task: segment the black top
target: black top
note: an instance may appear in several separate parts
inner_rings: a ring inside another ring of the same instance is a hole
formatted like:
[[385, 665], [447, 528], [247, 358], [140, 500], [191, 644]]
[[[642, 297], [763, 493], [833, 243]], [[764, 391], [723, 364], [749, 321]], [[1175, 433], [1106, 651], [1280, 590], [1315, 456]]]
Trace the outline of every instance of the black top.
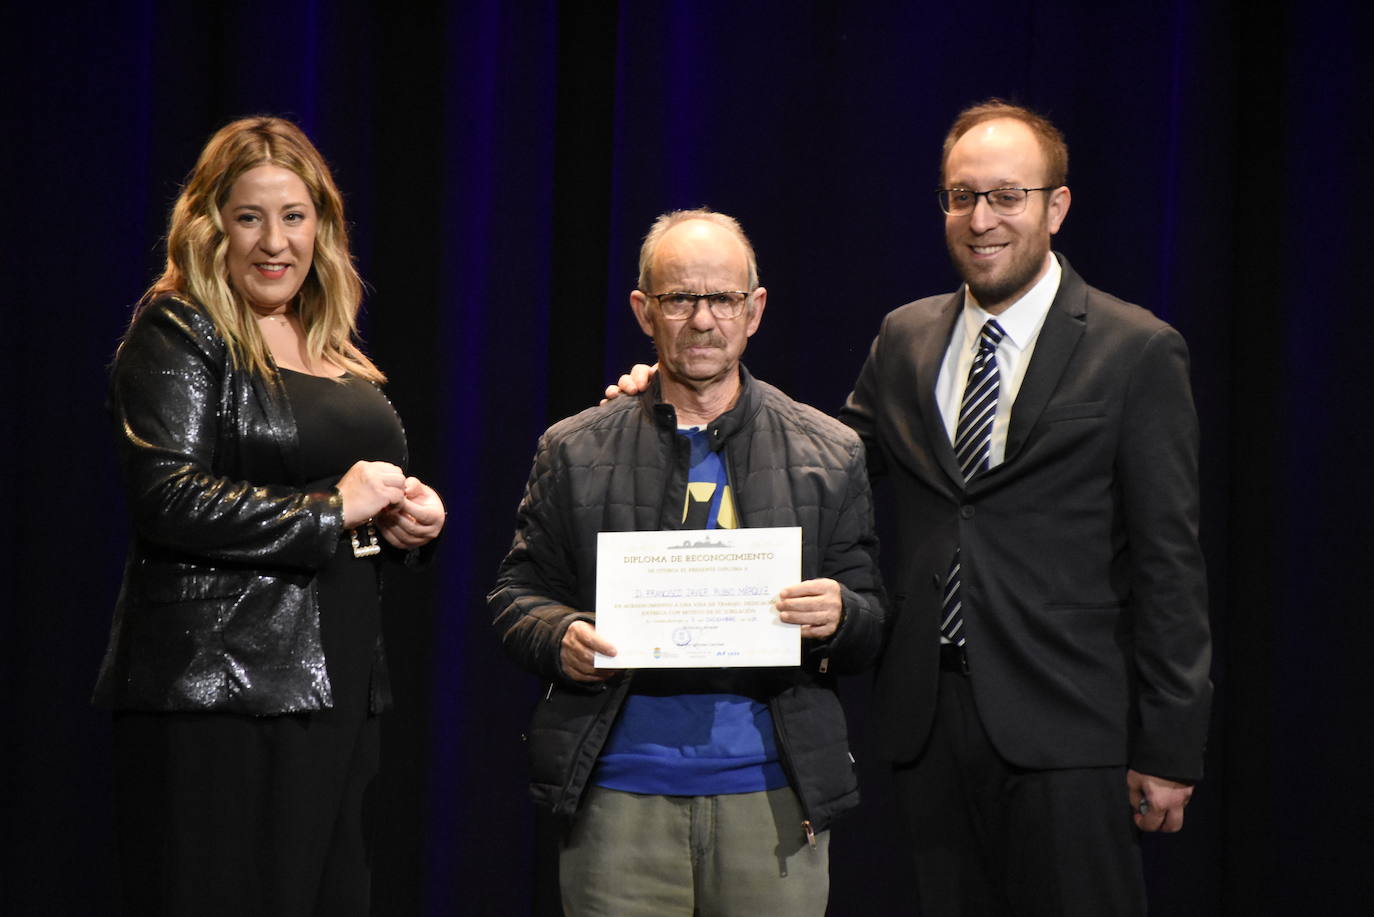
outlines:
[[[282, 369], [281, 375], [298, 427], [301, 480], [288, 482], [308, 490], [326, 490], [334, 486], [354, 463], [361, 460], [403, 464], [406, 446], [400, 420], [387, 399], [374, 384], [350, 375], [340, 381]], [[379, 555], [365, 559], [355, 558], [346, 532], [332, 561], [317, 574], [321, 635], [328, 674], [333, 690], [334, 710], [341, 715], [366, 714], [380, 628]]]
[[300, 479], [289, 484], [332, 487], [352, 465], [359, 460], [388, 462], [399, 465], [405, 460], [405, 438], [399, 419], [389, 402], [375, 385], [350, 375], [344, 376], [342, 381], [282, 369], [281, 373], [298, 427]]

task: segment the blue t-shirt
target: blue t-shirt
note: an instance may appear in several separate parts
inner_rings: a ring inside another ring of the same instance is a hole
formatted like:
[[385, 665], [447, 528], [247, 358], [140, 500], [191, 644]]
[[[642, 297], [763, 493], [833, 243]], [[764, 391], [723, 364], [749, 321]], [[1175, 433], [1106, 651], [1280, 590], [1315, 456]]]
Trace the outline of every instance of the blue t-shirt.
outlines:
[[[767, 705], [742, 695], [717, 693], [681, 693], [665, 695], [630, 693], [605, 745], [592, 779], [596, 785], [631, 792], [661, 795], [721, 795], [781, 788], [788, 784], [776, 747], [772, 718]], [[681, 525], [686, 529], [736, 528], [738, 522], [725, 464], [720, 454], [711, 450], [708, 434], [698, 427], [678, 431], [691, 442], [691, 462]]]

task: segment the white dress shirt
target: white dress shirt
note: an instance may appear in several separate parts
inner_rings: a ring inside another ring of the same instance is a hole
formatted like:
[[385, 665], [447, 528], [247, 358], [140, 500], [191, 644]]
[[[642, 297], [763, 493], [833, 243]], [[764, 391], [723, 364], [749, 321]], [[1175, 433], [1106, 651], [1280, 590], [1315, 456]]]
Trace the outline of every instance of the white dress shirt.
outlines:
[[1060, 285], [1062, 268], [1053, 254], [1049, 252], [1047, 270], [1040, 280], [1023, 296], [999, 315], [994, 316], [982, 309], [966, 286], [963, 308], [950, 339], [937, 381], [935, 394], [951, 443], [955, 440], [960, 408], [970, 368], [976, 354], [981, 329], [987, 320], [995, 318], [1005, 335], [997, 347], [996, 356], [999, 375], [999, 394], [991, 438], [989, 467], [995, 467], [1004, 460], [1011, 411], [1031, 357], [1041, 328]]

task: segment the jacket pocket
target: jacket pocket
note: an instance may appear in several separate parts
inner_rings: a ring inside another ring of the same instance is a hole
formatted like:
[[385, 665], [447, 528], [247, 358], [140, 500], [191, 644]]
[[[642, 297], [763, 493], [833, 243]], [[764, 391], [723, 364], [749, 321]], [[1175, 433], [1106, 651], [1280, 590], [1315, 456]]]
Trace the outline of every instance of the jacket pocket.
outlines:
[[1104, 602], [1067, 603], [1049, 603], [1044, 606], [1047, 612], [1069, 612], [1080, 611], [1089, 612], [1118, 613], [1128, 605], [1125, 601], [1106, 601]]
[[1040, 651], [1046, 658], [1055, 660], [1054, 678], [1065, 685], [1073, 685], [1087, 708], [1117, 710], [1123, 714], [1128, 701], [1132, 665], [1129, 620], [1125, 601], [1093, 603], [1052, 603], [1043, 606], [1047, 626]]
[[546, 806], [557, 814], [570, 815], [575, 811], [589, 775], [609, 732], [611, 720], [624, 692], [617, 686], [593, 691], [569, 690], [556, 687], [536, 706], [526, 736], [530, 767], [531, 790], [536, 802]]
[[1092, 401], [1055, 405], [1047, 407], [1040, 416], [1040, 423], [1048, 424], [1072, 420], [1098, 418], [1106, 417], [1105, 401]]
[[154, 562], [144, 562], [136, 574], [137, 589], [147, 602], [156, 604], [189, 602], [236, 597], [243, 594], [259, 576], [251, 571], [226, 569], [179, 562]]

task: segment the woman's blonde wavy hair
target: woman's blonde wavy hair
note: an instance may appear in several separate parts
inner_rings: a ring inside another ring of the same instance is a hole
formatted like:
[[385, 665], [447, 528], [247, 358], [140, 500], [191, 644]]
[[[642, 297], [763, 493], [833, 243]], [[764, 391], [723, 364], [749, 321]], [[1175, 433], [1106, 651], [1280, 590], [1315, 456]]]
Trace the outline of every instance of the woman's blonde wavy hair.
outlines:
[[272, 378], [277, 374], [252, 309], [229, 281], [226, 264], [228, 242], [220, 211], [237, 179], [251, 169], [268, 164], [285, 168], [299, 177], [308, 189], [318, 216], [312, 267], [295, 299], [295, 309], [306, 335], [306, 349], [312, 361], [326, 360], [370, 381], [383, 382], [385, 377], [356, 344], [356, 317], [364, 290], [349, 251], [342, 197], [323, 158], [303, 132], [294, 123], [277, 117], [255, 116], [228, 123], [210, 138], [172, 208], [167, 237], [165, 269], [140, 300], [138, 312], [160, 295], [181, 294], [202, 305], [224, 338], [236, 365]]

